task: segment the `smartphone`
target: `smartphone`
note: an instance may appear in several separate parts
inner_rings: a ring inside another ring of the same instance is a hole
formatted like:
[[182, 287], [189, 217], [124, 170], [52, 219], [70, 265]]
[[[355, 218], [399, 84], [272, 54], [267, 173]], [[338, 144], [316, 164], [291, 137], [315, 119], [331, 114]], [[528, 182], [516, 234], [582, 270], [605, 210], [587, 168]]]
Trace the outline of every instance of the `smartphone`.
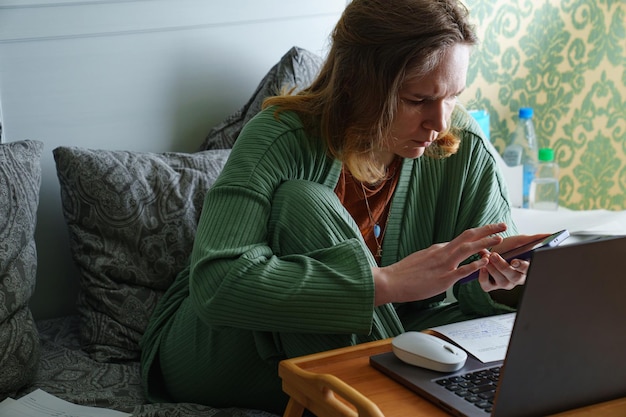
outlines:
[[[526, 260], [526, 261], [530, 259], [534, 250], [545, 247], [552, 247], [557, 246], [570, 236], [568, 230], [564, 229], [547, 237], [535, 240], [500, 254], [503, 258], [509, 262], [514, 259]], [[460, 280], [457, 282], [464, 283], [469, 282], [478, 278], [479, 271], [475, 271], [475, 272]]]

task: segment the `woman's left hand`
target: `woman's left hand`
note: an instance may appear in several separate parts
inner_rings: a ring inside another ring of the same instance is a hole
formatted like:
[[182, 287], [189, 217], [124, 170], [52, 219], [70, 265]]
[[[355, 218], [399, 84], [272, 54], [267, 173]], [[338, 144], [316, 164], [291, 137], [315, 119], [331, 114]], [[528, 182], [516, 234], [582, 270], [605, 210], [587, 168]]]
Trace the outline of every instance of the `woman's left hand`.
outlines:
[[509, 290], [519, 285], [523, 285], [526, 280], [526, 276], [530, 262], [518, 259], [514, 259], [509, 263], [499, 254], [530, 242], [539, 239], [549, 236], [549, 234], [537, 234], [535, 235], [519, 235], [506, 238], [499, 244], [493, 247], [490, 252], [486, 252], [481, 255], [489, 258], [489, 263], [480, 270], [478, 280], [483, 290], [487, 292], [500, 289], [504, 289]]

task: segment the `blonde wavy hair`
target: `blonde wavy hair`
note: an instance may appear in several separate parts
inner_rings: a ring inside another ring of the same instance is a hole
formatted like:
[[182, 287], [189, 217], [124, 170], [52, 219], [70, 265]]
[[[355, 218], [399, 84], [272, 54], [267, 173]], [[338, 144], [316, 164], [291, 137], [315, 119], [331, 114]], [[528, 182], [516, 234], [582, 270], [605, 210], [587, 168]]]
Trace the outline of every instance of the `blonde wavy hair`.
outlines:
[[[447, 48], [459, 43], [474, 45], [478, 42], [474, 27], [470, 24], [468, 9], [459, 0], [353, 0], [346, 8], [332, 33], [332, 44], [325, 62], [311, 86], [294, 95], [288, 92], [265, 99], [263, 107], [277, 106], [276, 115], [288, 110], [297, 112], [308, 130], [326, 141], [330, 155], [342, 161], [357, 180], [373, 184], [385, 177], [386, 169], [372, 157], [389, 136], [398, 105], [400, 88], [407, 79], [426, 75], [438, 65]], [[429, 157], [442, 158], [457, 152], [459, 141], [456, 131], [450, 130], [441, 133], [435, 142], [424, 153]]]

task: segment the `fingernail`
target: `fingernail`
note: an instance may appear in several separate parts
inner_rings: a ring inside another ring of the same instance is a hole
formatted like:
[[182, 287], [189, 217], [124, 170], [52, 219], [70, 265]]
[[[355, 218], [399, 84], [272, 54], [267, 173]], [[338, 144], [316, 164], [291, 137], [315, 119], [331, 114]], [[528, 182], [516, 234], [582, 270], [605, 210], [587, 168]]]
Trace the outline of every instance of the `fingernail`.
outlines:
[[514, 268], [516, 268], [520, 266], [520, 262], [518, 260], [514, 260], [511, 262], [511, 266]]

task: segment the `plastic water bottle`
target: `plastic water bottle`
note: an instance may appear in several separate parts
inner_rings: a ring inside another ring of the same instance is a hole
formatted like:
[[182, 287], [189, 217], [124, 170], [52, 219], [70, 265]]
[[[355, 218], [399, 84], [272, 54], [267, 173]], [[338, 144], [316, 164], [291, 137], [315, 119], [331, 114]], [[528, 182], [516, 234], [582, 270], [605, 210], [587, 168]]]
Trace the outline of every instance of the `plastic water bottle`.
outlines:
[[540, 148], [538, 155], [539, 163], [536, 172], [535, 177], [531, 183], [530, 192], [530, 208], [544, 210], [557, 210], [559, 203], [559, 169], [558, 165], [554, 160], [554, 151], [550, 148]]
[[511, 143], [506, 147], [502, 155], [503, 159], [508, 166], [514, 167], [519, 165], [523, 165], [522, 197], [522, 207], [529, 208], [529, 200], [530, 186], [535, 174], [537, 163], [537, 140], [533, 120], [533, 108], [525, 107], [519, 109], [519, 116], [517, 126], [512, 137]]

